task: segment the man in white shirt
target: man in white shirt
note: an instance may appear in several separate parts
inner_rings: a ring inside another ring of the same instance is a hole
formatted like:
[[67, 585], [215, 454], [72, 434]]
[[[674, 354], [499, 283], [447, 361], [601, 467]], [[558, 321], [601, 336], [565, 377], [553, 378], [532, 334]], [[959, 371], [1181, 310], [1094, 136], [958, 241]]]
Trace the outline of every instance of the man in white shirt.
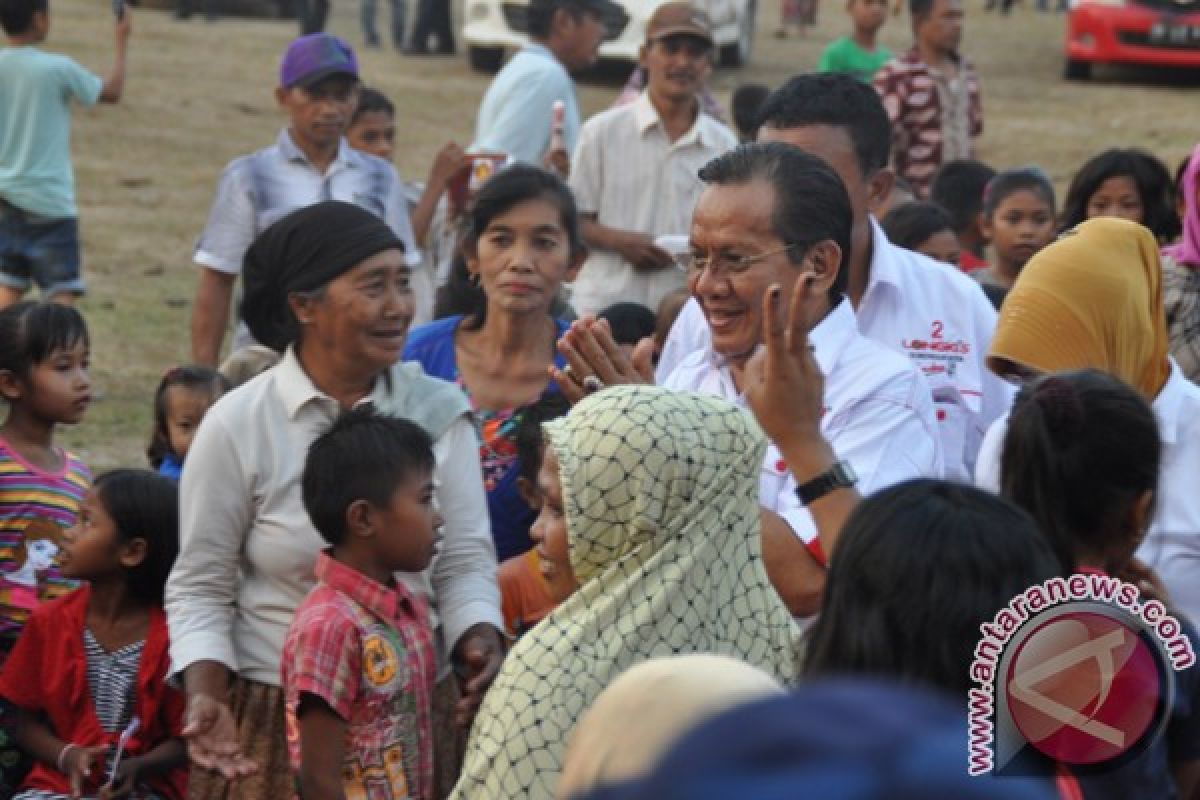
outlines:
[[[577, 141], [581, 124], [578, 102], [570, 73], [586, 69], [595, 63], [600, 45], [606, 34], [605, 19], [623, 18], [624, 12], [608, 0], [532, 0], [527, 7], [528, 33], [532, 41], [516, 54], [495, 77], [481, 101], [472, 150], [507, 153], [520, 162], [541, 166], [550, 154], [554, 102], [564, 104], [563, 132], [566, 155], [572, 151]], [[565, 172], [565, 163], [556, 167]]]
[[[859, 335], [851, 305], [843, 294], [848, 276], [843, 256], [851, 252], [851, 210], [848, 196], [835, 172], [824, 161], [779, 143], [744, 146], [713, 160], [700, 171], [700, 179], [708, 184], [697, 204], [690, 231], [690, 253], [681, 259], [689, 265], [689, 286], [710, 331], [710, 344], [686, 357], [663, 382], [666, 387], [714, 394], [744, 404], [743, 376], [747, 362], [763, 342], [763, 298], [773, 284], [780, 285], [782, 297], [790, 297], [798, 280], [811, 281], [806, 318], [812, 321], [808, 339], [825, 380], [822, 432], [839, 460], [836, 474], [806, 475], [785, 463], [774, 444], [768, 449], [760, 481], [760, 501], [764, 509], [764, 558], [773, 583], [794, 614], [804, 617], [817, 611], [824, 581], [823, 560], [813, 519], [803, 505], [823, 496], [813, 487], [825, 485], [825, 492], [857, 481], [866, 492], [907, 479], [942, 475], [942, 460], [929, 391], [914, 364]], [[780, 524], [786, 525], [787, 537], [779, 537]]]
[[592, 251], [573, 287], [572, 304], [579, 313], [598, 313], [616, 302], [635, 302], [655, 311], [664, 295], [685, 283], [670, 254], [654, 244], [656, 236], [687, 233], [692, 211], [703, 186], [696, 172], [712, 159], [737, 145], [735, 136], [721, 123], [701, 110], [697, 94], [711, 70], [714, 45], [708, 15], [686, 2], [670, 2], [658, 7], [649, 20], [639, 62], [647, 71], [647, 87], [633, 103], [597, 114], [584, 125], [571, 164], [570, 182], [581, 216], [582, 232]]
[[[847, 264], [847, 294], [856, 311], [859, 330], [868, 338], [910, 359], [920, 367], [932, 392], [947, 478], [970, 483], [982, 439], [991, 423], [1007, 411], [1013, 390], [986, 368], [985, 359], [997, 316], [978, 284], [958, 271], [890, 243], [870, 212], [889, 195], [895, 175], [887, 167], [890, 143], [890, 124], [876, 92], [848, 75], [816, 74], [795, 77], [770, 96], [763, 107], [759, 141], [782, 141], [825, 159], [840, 176], [849, 194], [854, 215], [851, 254]], [[659, 363], [660, 379], [690, 351], [703, 347], [709, 333], [694, 299], [683, 311], [672, 330]]]
[[[343, 136], [357, 103], [359, 84], [357, 58], [348, 44], [330, 34], [317, 33], [294, 40], [284, 55], [276, 98], [291, 120], [274, 145], [231, 162], [223, 172], [206, 227], [196, 246], [194, 261], [201, 270], [191, 322], [192, 361], [208, 365], [216, 365], [229, 319], [230, 303], [245, 253], [261, 231], [294, 210], [328, 199], [355, 203], [382, 218], [404, 243], [406, 263], [416, 268], [422, 260], [412, 232], [404, 186], [393, 166], [388, 162], [349, 147]], [[254, 343], [243, 325], [239, 325], [234, 348]], [[432, 296], [415, 298], [418, 309], [432, 308]]]

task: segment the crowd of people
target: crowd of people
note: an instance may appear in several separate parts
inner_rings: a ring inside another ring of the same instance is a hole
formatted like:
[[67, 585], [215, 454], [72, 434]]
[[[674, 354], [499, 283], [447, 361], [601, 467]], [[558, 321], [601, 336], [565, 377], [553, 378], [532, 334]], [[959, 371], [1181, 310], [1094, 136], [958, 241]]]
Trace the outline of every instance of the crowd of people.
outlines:
[[[46, 0], [0, 1], [0, 268], [0, 798], [619, 798], [788, 797], [1187, 798], [1200, 786], [1200, 671], [1185, 668], [1165, 695], [1161, 734], [1101, 771], [1030, 752], [1019, 775], [968, 778], [966, 709], [979, 628], [1028, 586], [1078, 573], [1118, 577], [1177, 614], [1191, 643], [1200, 606], [1200, 507], [1193, 484], [1200, 460], [1200, 147], [1175, 173], [1142, 149], [1107, 149], [1077, 169], [1060, 210], [1051, 180], [1036, 166], [994, 168], [976, 159], [982, 80], [961, 54], [961, 0], [909, 0], [915, 47], [896, 57], [875, 42], [888, 10], [885, 0], [848, 0], [853, 33], [829, 46], [818, 70], [773, 87], [740, 87], [728, 115], [706, 87], [716, 47], [707, 13], [680, 0], [664, 3], [649, 18], [638, 70], [612, 107], [584, 121], [570, 76], [594, 62], [611, 0], [531, 0], [528, 44], [495, 77], [481, 100], [472, 145], [444, 144], [422, 186], [402, 181], [391, 162], [397, 130], [393, 101], [365, 85], [352, 46], [328, 33], [308, 32], [286, 48], [275, 93], [288, 122], [273, 143], [226, 166], [197, 244], [190, 363], [169, 368], [153, 393], [148, 466], [99, 474], [56, 443], [57, 428], [83, 422], [92, 396], [89, 329], [74, 301], [85, 292], [68, 140], [70, 104], [120, 100], [133, 12], [117, 20], [115, 67], [105, 80], [40, 47], [50, 28]], [[314, 2], [303, 23], [319, 31], [325, 11]], [[785, 8], [802, 25], [816, 4]], [[392, 2], [394, 43], [405, 3]], [[363, 5], [372, 44], [374, 3]]]

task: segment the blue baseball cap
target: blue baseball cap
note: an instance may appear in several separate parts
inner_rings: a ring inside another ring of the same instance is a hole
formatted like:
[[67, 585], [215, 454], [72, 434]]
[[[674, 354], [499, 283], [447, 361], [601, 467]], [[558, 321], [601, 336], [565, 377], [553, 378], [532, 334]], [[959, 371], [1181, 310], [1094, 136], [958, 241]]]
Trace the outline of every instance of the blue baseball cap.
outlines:
[[350, 45], [342, 39], [327, 33], [316, 33], [299, 37], [289, 45], [281, 61], [280, 74], [280, 84], [283, 88], [308, 87], [331, 75], [342, 74], [358, 79], [359, 74], [356, 56]]

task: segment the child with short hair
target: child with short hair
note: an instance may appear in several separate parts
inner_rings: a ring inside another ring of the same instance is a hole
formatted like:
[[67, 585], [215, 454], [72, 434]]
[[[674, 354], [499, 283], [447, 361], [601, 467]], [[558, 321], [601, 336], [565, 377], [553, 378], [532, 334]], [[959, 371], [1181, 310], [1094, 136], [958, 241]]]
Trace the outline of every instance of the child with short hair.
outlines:
[[937, 204], [922, 202], [913, 202], [893, 209], [882, 219], [881, 224], [889, 241], [903, 248], [927, 255], [935, 260], [958, 267], [961, 249], [948, 214]]
[[853, 24], [853, 34], [838, 39], [829, 44], [822, 53], [818, 67], [818, 72], [847, 73], [867, 83], [871, 83], [877, 71], [894, 56], [886, 46], [878, 44], [877, 36], [887, 17], [887, 0], [848, 0], [846, 10]]
[[1149, 153], [1136, 148], [1107, 150], [1088, 160], [1074, 176], [1068, 189], [1061, 218], [1060, 230], [1069, 230], [1087, 219], [1099, 216], [1112, 216], [1131, 220], [1148, 227], [1162, 246], [1171, 243], [1181, 232], [1181, 223], [1174, 204], [1174, 186], [1171, 174], [1161, 161]]
[[74, 181], [70, 153], [70, 100], [86, 105], [118, 102], [123, 92], [127, 46], [133, 19], [127, 6], [116, 22], [116, 54], [113, 69], [103, 80], [64, 55], [43, 52], [38, 46], [47, 39], [50, 23], [47, 0], [0, 0], [0, 21], [10, 46], [0, 49], [0, 139], [0, 309], [18, 302], [34, 283], [45, 298], [69, 304], [84, 291]]
[[1044, 173], [1035, 166], [1001, 172], [988, 184], [983, 201], [983, 232], [992, 243], [993, 261], [987, 269], [978, 271], [974, 276], [985, 286], [998, 287], [1005, 295], [1012, 286], [1021, 270], [1033, 255], [1052, 242], [1056, 235], [1055, 193], [1052, 185]]
[[150, 463], [159, 473], [176, 481], [180, 479], [184, 462], [192, 440], [206, 412], [231, 386], [220, 372], [201, 365], [186, 365], [171, 369], [164, 376], [155, 392], [154, 405], [154, 427], [147, 454]]
[[953, 227], [962, 248], [960, 267], [964, 272], [970, 273], [988, 266], [983, 254], [989, 242], [983, 230], [983, 197], [988, 184], [996, 176], [996, 170], [977, 160], [964, 159], [951, 161], [942, 166], [934, 176], [929, 199], [947, 211], [952, 221]]
[[[500, 565], [497, 576], [502, 598], [502, 609], [507, 635], [516, 640], [544, 618], [557, 605], [540, 570], [540, 560], [535, 547], [523, 554], [509, 558]], [[571, 405], [560, 392], [546, 393], [523, 412], [516, 436], [519, 476], [517, 480], [517, 488], [523, 500], [534, 510], [540, 511], [543, 497], [536, 481], [545, 452], [545, 442], [542, 431], [542, 423], [567, 415]]]
[[427, 798], [433, 795], [433, 762], [431, 708], [437, 666], [429, 608], [423, 598], [395, 579], [396, 572], [417, 573], [427, 568], [434, 554], [441, 519], [434, 505], [434, 454], [430, 435], [411, 421], [381, 416], [366, 408], [344, 413], [326, 433], [316, 439], [309, 450], [302, 479], [303, 504], [314, 526], [331, 547], [318, 556], [315, 569], [317, 584], [297, 610], [284, 646], [282, 664], [290, 756], [304, 800], [368, 796], [381, 792], [392, 798]]
[[8, 415], [0, 429], [0, 664], [5, 659], [33, 610], [40, 604], [69, 593], [76, 585], [64, 578], [56, 560], [64, 530], [73, 526], [92, 477], [89, 470], [75, 455], [53, 444], [56, 426], [80, 423], [91, 400], [88, 332], [83, 318], [75, 308], [49, 303], [23, 302], [0, 311], [0, 394], [8, 405]]
[[178, 492], [172, 481], [146, 470], [118, 470], [99, 477], [85, 498], [78, 523], [66, 533], [62, 554], [62, 573], [87, 586], [35, 610], [0, 674], [0, 697], [17, 709], [13, 736], [37, 764], [20, 785], [19, 800], [64, 800], [69, 797], [147, 797], [180, 800], [186, 795], [187, 757], [181, 733], [185, 701], [183, 694], [165, 683], [169, 668], [167, 621], [162, 607], [165, 582], [178, 552]]

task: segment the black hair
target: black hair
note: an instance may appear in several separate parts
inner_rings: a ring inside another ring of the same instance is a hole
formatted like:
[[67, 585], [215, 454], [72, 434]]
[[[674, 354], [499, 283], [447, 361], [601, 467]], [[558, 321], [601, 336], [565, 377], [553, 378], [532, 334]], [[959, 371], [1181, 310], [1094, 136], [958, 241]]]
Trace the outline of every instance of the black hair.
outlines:
[[841, 249], [841, 261], [838, 273], [829, 291], [830, 302], [836, 304], [848, 282], [853, 214], [847, 190], [838, 174], [823, 160], [788, 144], [771, 142], [745, 144], [711, 160], [699, 172], [700, 180], [711, 185], [745, 185], [757, 180], [768, 182], [774, 188], [773, 230], [786, 245], [795, 245], [788, 252], [791, 262], [800, 264], [811, 245], [831, 239]]
[[607, 321], [617, 344], [624, 345], [635, 345], [646, 337], [653, 336], [656, 328], [656, 316], [654, 312], [639, 303], [631, 302], [621, 302], [610, 305], [596, 316]]
[[1045, 173], [1037, 167], [1024, 167], [1000, 172], [987, 184], [983, 199], [983, 213], [986, 218], [991, 218], [995, 211], [1006, 198], [1019, 191], [1028, 190], [1038, 195], [1049, 205], [1052, 216], [1055, 212], [1056, 204], [1054, 188]]
[[888, 165], [890, 155], [892, 126], [878, 94], [871, 86], [847, 74], [825, 73], [794, 76], [769, 96], [761, 108], [759, 124], [782, 130], [800, 127], [822, 125], [844, 129], [853, 145], [860, 170], [864, 180]]
[[1128, 531], [1121, 525], [1129, 508], [1145, 491], [1156, 491], [1162, 446], [1154, 412], [1141, 394], [1113, 376], [1094, 369], [1045, 376], [1024, 387], [1016, 398], [1008, 422], [1001, 461], [1001, 492], [1032, 515], [1060, 558], [1064, 572], [1075, 571], [1079, 552], [1109, 553], [1116, 544], [1137, 542], [1143, 531]]
[[943, 208], [933, 203], [921, 202], [912, 202], [894, 208], [882, 219], [881, 224], [889, 241], [905, 249], [915, 250], [935, 234], [945, 231], [954, 232], [952, 221]]
[[1088, 160], [1074, 176], [1068, 189], [1060, 224], [1062, 230], [1073, 228], [1087, 219], [1087, 207], [1090, 199], [1105, 181], [1115, 177], [1128, 177], [1135, 183], [1143, 208], [1142, 224], [1149, 229], [1162, 244], [1173, 241], [1183, 229], [1175, 207], [1174, 181], [1166, 166], [1152, 154], [1137, 148], [1124, 149], [1109, 149]]
[[935, 0], [908, 0], [910, 16], [914, 21], [929, 14], [934, 6]]
[[760, 122], [760, 117], [764, 104], [770, 93], [770, 88], [764, 85], [755, 83], [739, 85], [732, 94], [731, 103], [732, 114], [736, 130], [743, 141], [753, 141], [756, 137]]
[[1186, 174], [1191, 162], [1191, 154], [1182, 160], [1177, 166], [1173, 176], [1173, 198], [1177, 208], [1180, 204], [1186, 208], [1190, 206], [1192, 201], [1189, 199], [1190, 189], [1185, 184]]
[[[460, 251], [474, 249], [483, 233], [496, 217], [506, 213], [521, 203], [538, 199], [546, 200], [559, 209], [561, 223], [567, 235], [569, 247], [569, 258], [573, 260], [587, 251], [580, 232], [578, 213], [572, 192], [558, 176], [541, 168], [522, 164], [516, 164], [505, 168], [486, 181], [475, 197], [464, 217]], [[439, 301], [439, 315], [449, 307], [464, 315], [463, 328], [467, 330], [481, 329], [486, 319], [487, 302], [486, 293], [474, 282], [461, 255], [455, 259], [446, 290]]]
[[346, 512], [351, 504], [363, 499], [375, 507], [386, 507], [396, 489], [407, 480], [433, 472], [435, 465], [432, 439], [424, 429], [409, 420], [381, 415], [366, 407], [342, 413], [330, 428], [313, 442], [306, 457], [302, 479], [302, 497], [304, 506], [314, 526], [326, 541], [335, 546], [341, 544], [346, 532]]
[[526, 12], [527, 32], [532, 39], [545, 40], [549, 37], [552, 30], [554, 16], [556, 11], [561, 10], [571, 15], [574, 19], [579, 20], [586, 12], [582, 6], [569, 0], [535, 0], [528, 4]]
[[532, 484], [536, 484], [537, 476], [542, 464], [544, 438], [541, 424], [566, 415], [570, 409], [570, 404], [560, 392], [546, 392], [536, 401], [528, 406], [522, 411], [516, 434], [516, 445], [519, 476], [524, 478]]
[[368, 87], [362, 87], [359, 92], [357, 105], [350, 121], [350, 126], [354, 125], [363, 114], [375, 112], [383, 112], [394, 117], [395, 111], [393, 103], [379, 90]]
[[0, 370], [7, 371], [22, 379], [26, 378], [32, 368], [49, 358], [57, 351], [71, 349], [82, 342], [87, 348], [90, 344], [87, 326], [80, 312], [73, 307], [51, 302], [24, 301], [0, 311]]
[[944, 689], [965, 702], [971, 684], [970, 668], [981, 625], [989, 620], [1020, 592], [1059, 573], [1057, 559], [1027, 513], [1005, 499], [970, 486], [937, 480], [914, 480], [887, 488], [865, 498], [846, 521], [830, 564], [822, 610], [809, 635], [805, 671], [809, 676], [841, 674], [889, 677]]
[[950, 217], [955, 233], [961, 234], [971, 228], [983, 208], [984, 195], [989, 182], [997, 175], [996, 170], [983, 162], [967, 159], [949, 161], [937, 171], [933, 179], [930, 195], [931, 201], [946, 210]]
[[214, 398], [230, 390], [230, 382], [219, 372], [209, 367], [198, 365], [185, 365], [169, 369], [159, 383], [154, 396], [154, 425], [150, 442], [146, 451], [148, 459], [153, 467], [158, 468], [168, 455], [180, 456], [172, 451], [167, 426], [167, 415], [166, 398], [167, 390], [173, 387], [181, 387], [191, 390], [208, 391], [210, 398]]
[[141, 563], [127, 571], [126, 582], [130, 594], [142, 603], [161, 607], [166, 583], [179, 551], [179, 490], [173, 481], [152, 471], [140, 469], [119, 469], [99, 476], [92, 485], [96, 496], [114, 523], [119, 541], [126, 544], [140, 538], [146, 542], [146, 554]]
[[38, 12], [46, 12], [48, 8], [48, 0], [0, 0], [0, 25], [8, 36], [18, 36], [29, 31], [32, 24], [33, 15]]

